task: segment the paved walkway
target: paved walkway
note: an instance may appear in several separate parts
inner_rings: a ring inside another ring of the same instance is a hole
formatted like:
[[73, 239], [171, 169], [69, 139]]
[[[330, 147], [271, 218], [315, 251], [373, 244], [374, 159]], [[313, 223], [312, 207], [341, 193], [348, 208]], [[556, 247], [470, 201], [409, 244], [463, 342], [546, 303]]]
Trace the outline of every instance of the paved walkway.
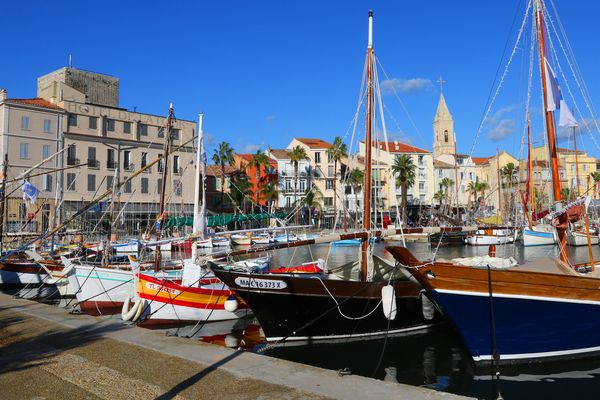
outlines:
[[81, 315], [71, 315], [59, 308], [0, 294], [0, 399], [210, 399], [371, 399], [457, 399], [462, 397], [415, 387], [356, 376], [340, 376], [335, 372], [278, 359], [177, 337], [168, 337], [161, 333], [126, 325], [118, 321]]

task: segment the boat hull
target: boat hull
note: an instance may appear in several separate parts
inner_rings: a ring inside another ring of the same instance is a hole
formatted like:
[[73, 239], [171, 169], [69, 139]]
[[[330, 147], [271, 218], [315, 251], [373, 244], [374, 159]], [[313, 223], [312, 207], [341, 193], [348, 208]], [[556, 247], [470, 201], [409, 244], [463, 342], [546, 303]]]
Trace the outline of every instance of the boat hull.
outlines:
[[[579, 232], [571, 232], [568, 236], [568, 241], [569, 245], [574, 246], [588, 246], [588, 238], [586, 234]], [[596, 245], [600, 242], [598, 235], [590, 235], [590, 245]]]
[[466, 243], [473, 246], [494, 245], [501, 245], [510, 243], [514, 242], [514, 235], [488, 235], [482, 234], [484, 235], [475, 235], [467, 236], [465, 240]]
[[13, 286], [36, 285], [43, 284], [50, 278], [47, 272], [40, 266], [36, 263], [17, 263], [8, 262], [0, 264], [0, 285], [5, 286]]
[[249, 314], [246, 304], [240, 303], [235, 312], [227, 311], [225, 307], [225, 302], [232, 293], [224, 284], [211, 279], [204, 282], [198, 287], [187, 287], [173, 281], [160, 279], [144, 274], [138, 274], [137, 296], [144, 300], [144, 311], [141, 317], [145, 319], [139, 325], [146, 326], [158, 326], [193, 323], [199, 322], [220, 321], [236, 319]]
[[556, 233], [554, 229], [542, 230], [524, 228], [522, 232], [522, 237], [523, 245], [527, 247], [533, 246], [554, 245], [556, 242]]
[[440, 316], [436, 314], [430, 319], [424, 318], [420, 287], [409, 281], [393, 281], [396, 296], [397, 314], [394, 320], [389, 320], [385, 317], [381, 304], [381, 290], [388, 282], [365, 282], [325, 279], [317, 279], [318, 275], [300, 277], [292, 274], [247, 274], [215, 268], [214, 273], [248, 304], [259, 321], [268, 341], [317, 340], [325, 340], [366, 337], [421, 330], [441, 321]]

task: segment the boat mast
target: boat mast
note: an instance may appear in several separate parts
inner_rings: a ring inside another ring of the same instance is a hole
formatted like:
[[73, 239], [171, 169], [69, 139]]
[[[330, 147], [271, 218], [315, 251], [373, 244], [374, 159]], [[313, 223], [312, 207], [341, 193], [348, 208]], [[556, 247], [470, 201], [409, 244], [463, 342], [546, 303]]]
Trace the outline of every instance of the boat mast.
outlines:
[[533, 178], [533, 164], [531, 156], [532, 148], [531, 139], [530, 116], [529, 111], [527, 114], [528, 144], [528, 185], [527, 189], [530, 194], [529, 194], [531, 209], [528, 217], [530, 229], [535, 223], [533, 217], [535, 210], [535, 195], [534, 190], [535, 190]]
[[[364, 188], [363, 194], [364, 198], [363, 223], [364, 230], [368, 232], [371, 227], [371, 192], [372, 144], [371, 137], [372, 133], [374, 96], [373, 95], [373, 47], [372, 43], [373, 23], [373, 11], [370, 10], [368, 16], [369, 21], [368, 34], [367, 63], [367, 78], [366, 111], [365, 159], [365, 165]], [[368, 252], [369, 240], [363, 240], [361, 244], [361, 280], [366, 282], [368, 274]]]
[[573, 126], [574, 147], [575, 157], [576, 174], [576, 178], [577, 198], [581, 195], [580, 191], [579, 174], [578, 153], [576, 136], [577, 138], [576, 131], [576, 126]]
[[[559, 170], [559, 161], [555, 137], [555, 133], [553, 115], [553, 111], [548, 111], [548, 98], [546, 77], [545, 73], [546, 69], [545, 63], [546, 57], [545, 32], [545, 28], [543, 24], [543, 0], [535, 0], [536, 25], [538, 40], [538, 51], [540, 63], [540, 74], [542, 82], [545, 116], [547, 137], [549, 148], [553, 186], [553, 192], [554, 208], [557, 209], [563, 205], [560, 205], [561, 197], [561, 190]], [[564, 262], [568, 262], [568, 257], [566, 251], [566, 233], [564, 228], [557, 228], [557, 232], [559, 240], [560, 259]]]
[[[205, 161], [203, 141], [203, 132], [202, 128], [203, 122], [203, 113], [199, 113], [197, 148], [196, 159], [195, 182], [194, 205], [193, 234], [199, 234], [201, 239], [205, 239], [205, 226], [202, 219], [205, 218], [205, 192], [204, 188], [205, 172]], [[200, 194], [203, 197], [200, 199]]]
[[[156, 233], [156, 240], [160, 242], [163, 227], [165, 222], [164, 213], [165, 192], [168, 167], [168, 162], [173, 120], [173, 106], [171, 102], [169, 106], [169, 112], [167, 122], [165, 137], [165, 141], [163, 149], [163, 162], [162, 181], [160, 197], [158, 222], [159, 221], [159, 226]], [[154, 270], [158, 272], [161, 262], [161, 255], [160, 244], [157, 243], [155, 251], [155, 257]]]
[[500, 217], [500, 223], [502, 223], [502, 218], [501, 197], [501, 173], [499, 161], [499, 151], [497, 148], [497, 155], [496, 153], [497, 163], [497, 175], [498, 195], [498, 214]]

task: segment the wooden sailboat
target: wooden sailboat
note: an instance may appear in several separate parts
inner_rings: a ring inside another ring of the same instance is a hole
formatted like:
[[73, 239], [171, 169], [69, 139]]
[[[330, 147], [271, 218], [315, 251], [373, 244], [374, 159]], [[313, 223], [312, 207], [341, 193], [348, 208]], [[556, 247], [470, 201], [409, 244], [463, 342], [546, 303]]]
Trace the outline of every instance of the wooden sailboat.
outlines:
[[[600, 290], [600, 279], [593, 268], [580, 269], [570, 263], [566, 247], [566, 236], [569, 223], [578, 220], [585, 203], [579, 199], [547, 215], [556, 227], [560, 248], [560, 259], [542, 259], [504, 270], [465, 267], [443, 262], [420, 262], [405, 248], [388, 248], [398, 262], [408, 267], [408, 271], [424, 286], [434, 301], [440, 307], [462, 337], [473, 359], [478, 362], [510, 363], [542, 360], [559, 357], [574, 357], [600, 352], [600, 337], [594, 333], [600, 329]], [[545, 114], [546, 132], [550, 149], [553, 183], [554, 201], [560, 200], [560, 184], [557, 152], [554, 131], [553, 111], [549, 104], [549, 79], [553, 79], [545, 65], [546, 61], [544, 4], [543, 0], [534, 0], [533, 12], [537, 33]]]
[[[431, 304], [420, 295], [421, 287], [405, 277], [393, 264], [370, 254], [368, 239], [371, 235], [371, 136], [373, 125], [374, 103], [374, 81], [375, 56], [372, 41], [372, 23], [373, 13], [369, 11], [369, 35], [366, 60], [367, 81], [366, 88], [366, 115], [364, 209], [362, 238], [359, 261], [349, 264], [360, 265], [359, 279], [338, 276], [324, 271], [309, 273], [276, 273], [260, 274], [232, 271], [216, 266], [211, 266], [215, 274], [248, 304], [259, 321], [268, 341], [291, 340], [315, 340], [345, 338], [362, 338], [423, 329], [442, 320], [440, 315], [431, 309], [424, 315], [423, 308]], [[354, 239], [359, 235], [342, 234], [333, 240]], [[323, 242], [322, 238], [309, 240], [300, 244]], [[291, 247], [297, 243], [287, 243]]]

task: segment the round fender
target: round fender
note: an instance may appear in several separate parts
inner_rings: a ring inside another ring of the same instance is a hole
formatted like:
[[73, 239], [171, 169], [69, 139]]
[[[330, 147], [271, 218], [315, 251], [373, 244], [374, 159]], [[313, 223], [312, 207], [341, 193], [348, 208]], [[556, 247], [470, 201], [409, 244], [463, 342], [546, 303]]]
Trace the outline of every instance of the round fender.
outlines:
[[[141, 307], [142, 299], [138, 298], [133, 305], [130, 307], [131, 300], [131, 296], [127, 296], [123, 305], [121, 315], [123, 321], [129, 321], [133, 319], [136, 315]], [[136, 316], [139, 318], [139, 315]]]

